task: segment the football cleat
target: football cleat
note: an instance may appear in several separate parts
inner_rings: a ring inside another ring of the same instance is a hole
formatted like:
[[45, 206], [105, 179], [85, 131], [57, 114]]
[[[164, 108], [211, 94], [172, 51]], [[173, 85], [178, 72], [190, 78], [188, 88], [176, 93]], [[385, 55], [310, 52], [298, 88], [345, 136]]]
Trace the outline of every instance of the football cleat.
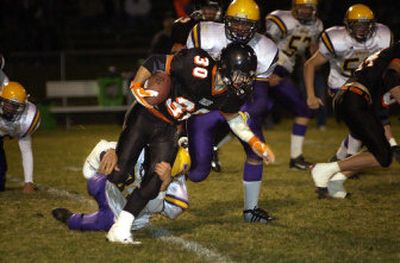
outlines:
[[260, 223], [264, 224], [268, 223], [274, 219], [268, 214], [268, 212], [261, 208], [256, 207], [253, 209], [244, 210], [243, 213], [244, 221], [247, 223]]
[[113, 224], [113, 225], [109, 231], [106, 236], [107, 241], [115, 243], [125, 244], [129, 244], [138, 245], [142, 243], [139, 241], [134, 241], [131, 233], [129, 229], [129, 231], [125, 231], [125, 228], [122, 227], [117, 224]]
[[212, 170], [215, 172], [220, 173], [221, 171], [221, 164], [219, 160], [218, 153], [218, 147], [214, 146], [213, 149], [211, 165]]
[[290, 160], [289, 167], [289, 168], [294, 169], [303, 170], [307, 170], [311, 168], [312, 164], [313, 163], [308, 162], [304, 159], [303, 155], [301, 155], [296, 158]]
[[71, 211], [65, 208], [56, 208], [52, 210], [52, 214], [55, 219], [63, 223], [63, 224], [67, 224], [67, 220], [74, 214]]

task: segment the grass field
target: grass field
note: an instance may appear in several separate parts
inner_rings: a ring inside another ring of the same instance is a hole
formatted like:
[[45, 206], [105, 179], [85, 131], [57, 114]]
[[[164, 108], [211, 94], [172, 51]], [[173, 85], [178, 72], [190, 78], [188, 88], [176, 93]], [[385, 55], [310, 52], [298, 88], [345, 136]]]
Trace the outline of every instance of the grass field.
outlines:
[[[242, 188], [242, 174], [244, 155], [238, 142], [233, 140], [220, 151], [224, 170], [222, 174], [211, 173], [206, 181], [197, 184], [188, 182], [190, 208], [174, 222], [159, 216], [153, 218], [151, 226], [134, 234], [136, 239], [142, 241], [142, 246], [126, 246], [106, 243], [104, 233], [88, 233], [72, 232], [51, 217], [50, 210], [55, 207], [67, 207], [73, 211], [90, 212], [96, 209], [94, 202], [89, 202], [84, 179], [79, 170], [86, 156], [99, 139], [116, 140], [119, 132], [119, 126], [77, 126], [67, 131], [60, 129], [49, 131], [38, 131], [34, 139], [35, 173], [35, 182], [41, 185], [41, 191], [34, 194], [21, 194], [22, 169], [19, 150], [15, 141], [7, 141], [6, 148], [9, 170], [7, 191], [0, 194], [0, 262], [222, 262], [400, 262], [400, 166], [395, 162], [390, 169], [375, 169], [364, 172], [359, 180], [347, 180], [346, 187], [353, 197], [346, 200], [317, 200], [310, 173], [288, 170], [290, 123], [286, 121], [265, 133], [277, 156], [277, 163], [265, 169], [260, 205], [268, 210], [277, 220], [268, 225], [250, 224], [243, 223], [242, 216], [243, 193]], [[332, 121], [328, 126], [328, 130], [323, 132], [310, 128], [305, 145], [305, 155], [312, 161], [326, 161], [334, 152], [346, 130]], [[52, 191], [48, 187], [69, 191], [70, 195]], [[395, 120], [394, 134], [399, 134], [400, 126]]]

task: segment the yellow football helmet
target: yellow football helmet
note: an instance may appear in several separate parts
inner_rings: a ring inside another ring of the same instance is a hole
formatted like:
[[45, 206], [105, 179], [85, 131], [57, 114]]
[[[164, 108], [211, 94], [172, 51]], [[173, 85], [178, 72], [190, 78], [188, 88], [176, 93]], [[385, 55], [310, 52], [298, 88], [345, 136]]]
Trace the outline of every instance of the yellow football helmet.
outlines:
[[303, 24], [309, 24], [315, 21], [317, 12], [318, 0], [293, 0], [292, 3], [292, 12], [293, 16]]
[[258, 30], [258, 23], [260, 19], [260, 11], [258, 6], [254, 0], [234, 0], [228, 7], [226, 12], [225, 21], [225, 29], [226, 35], [229, 40], [244, 43], [244, 44], [251, 40], [251, 39]]
[[375, 17], [373, 12], [368, 6], [361, 4], [355, 4], [350, 7], [345, 14], [344, 23], [349, 34], [359, 42], [364, 42], [371, 37], [375, 30]]
[[174, 162], [173, 166], [171, 170], [171, 176], [173, 177], [179, 174], [185, 174], [190, 170], [191, 162], [190, 156], [188, 150], [185, 148], [180, 146], [177, 153], [176, 158]]
[[26, 92], [24, 88], [20, 83], [16, 82], [9, 82], [8, 84], [2, 87], [0, 94], [0, 115], [7, 120], [12, 121], [19, 119], [23, 112], [25, 108], [27, 100], [27, 96]]

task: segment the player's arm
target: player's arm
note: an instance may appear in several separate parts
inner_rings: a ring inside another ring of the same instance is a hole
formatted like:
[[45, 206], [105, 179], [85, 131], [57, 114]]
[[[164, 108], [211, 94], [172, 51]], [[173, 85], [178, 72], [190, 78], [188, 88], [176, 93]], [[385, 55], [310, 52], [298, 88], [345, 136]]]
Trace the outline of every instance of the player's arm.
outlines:
[[303, 68], [305, 87], [306, 85], [307, 99], [307, 104], [309, 108], [313, 109], [317, 109], [322, 105], [323, 105], [321, 100], [315, 96], [314, 81], [316, 68], [324, 64], [328, 61], [318, 50], [317, 52], [304, 63], [304, 70]]
[[32, 140], [30, 135], [29, 134], [26, 136], [18, 139], [18, 144], [21, 152], [22, 162], [24, 174], [24, 179], [25, 183], [33, 183], [33, 161], [32, 144]]
[[250, 129], [247, 123], [247, 117], [244, 112], [234, 113], [229, 113], [221, 112], [221, 113], [227, 121], [232, 131], [243, 141], [249, 144], [253, 151], [264, 160], [265, 163], [268, 164], [272, 163], [276, 160], [274, 154], [269, 147], [258, 138]]

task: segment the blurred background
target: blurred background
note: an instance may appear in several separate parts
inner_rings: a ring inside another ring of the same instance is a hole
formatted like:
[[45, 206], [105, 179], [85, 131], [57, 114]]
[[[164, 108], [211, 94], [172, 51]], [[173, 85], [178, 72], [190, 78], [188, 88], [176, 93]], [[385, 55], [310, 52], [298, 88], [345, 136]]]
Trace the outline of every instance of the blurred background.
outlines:
[[[158, 48], [151, 44], [154, 36], [163, 29], [167, 36], [163, 43], [167, 44], [169, 29], [173, 20], [184, 14], [189, 14], [202, 2], [193, 0], [61, 0], [1, 0], [0, 5], [0, 52], [4, 55], [6, 62], [4, 70], [9, 77], [24, 84], [31, 95], [31, 99], [37, 103], [45, 102], [46, 98], [45, 89], [46, 81], [53, 80], [83, 80], [96, 79], [112, 74], [122, 74], [126, 79], [134, 72], [141, 60]], [[398, 12], [400, 5], [400, 1], [364, 1], [320, 0], [319, 15], [326, 27], [342, 24], [344, 14], [348, 7], [355, 3], [363, 3], [369, 5], [375, 13], [378, 22], [388, 25], [398, 40], [400, 19]], [[258, 1], [263, 17], [267, 13], [277, 9], [291, 9], [291, 0], [270, 0], [268, 1]], [[224, 10], [231, 1], [221, 1], [221, 5]], [[264, 24], [262, 20], [260, 31], [262, 32]]]

